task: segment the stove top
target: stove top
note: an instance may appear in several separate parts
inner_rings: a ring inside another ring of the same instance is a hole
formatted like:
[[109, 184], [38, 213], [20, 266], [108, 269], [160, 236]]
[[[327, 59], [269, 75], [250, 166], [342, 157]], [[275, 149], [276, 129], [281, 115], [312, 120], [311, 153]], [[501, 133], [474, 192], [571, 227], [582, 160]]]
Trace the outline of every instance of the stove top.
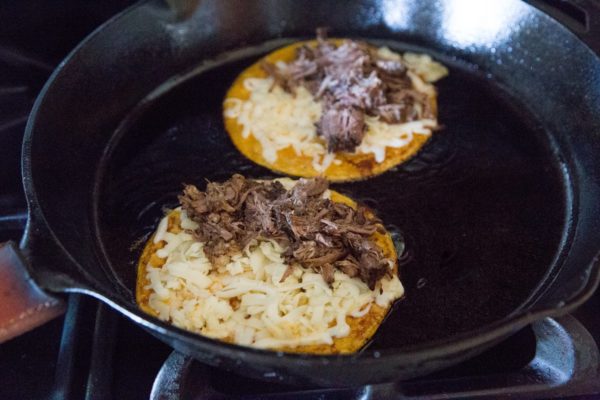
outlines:
[[[69, 295], [67, 315], [0, 346], [0, 399], [148, 399], [226, 399], [230, 398], [251, 399], [334, 399], [407, 398], [411, 399], [498, 398], [554, 398], [585, 399], [600, 398], [600, 367], [598, 347], [600, 340], [600, 292], [596, 294], [572, 315], [556, 319], [547, 319], [524, 329], [480, 356], [449, 369], [421, 378], [399, 383], [382, 384], [356, 388], [321, 389], [313, 387], [294, 387], [281, 384], [258, 382], [202, 365], [176, 352], [109, 308], [90, 298], [77, 295]], [[53, 69], [74, 45], [98, 25], [132, 2], [124, 0], [66, 0], [51, 2], [40, 0], [23, 0], [16, 2], [0, 0], [0, 172], [0, 242], [20, 237], [26, 222], [26, 206], [20, 180], [20, 145], [27, 116], [37, 94]], [[547, 0], [543, 9], [571, 25], [578, 14], [563, 7], [553, 8], [554, 1]]]
[[[65, 316], [1, 346], [0, 369], [3, 379], [0, 389], [0, 399], [108, 399], [194, 399], [211, 400], [237, 398], [242, 399], [373, 399], [386, 398], [409, 399], [459, 399], [464, 397], [483, 399], [513, 398], [522, 399], [593, 399], [600, 395], [600, 379], [598, 343], [598, 330], [594, 335], [574, 316], [544, 320], [522, 330], [490, 350], [464, 363], [426, 377], [399, 383], [379, 384], [356, 388], [332, 388], [300, 387], [256, 381], [202, 365], [176, 352], [109, 308], [90, 298], [72, 294], [68, 301], [68, 310]], [[586, 307], [578, 311], [577, 315], [591, 315], [595, 310]]]

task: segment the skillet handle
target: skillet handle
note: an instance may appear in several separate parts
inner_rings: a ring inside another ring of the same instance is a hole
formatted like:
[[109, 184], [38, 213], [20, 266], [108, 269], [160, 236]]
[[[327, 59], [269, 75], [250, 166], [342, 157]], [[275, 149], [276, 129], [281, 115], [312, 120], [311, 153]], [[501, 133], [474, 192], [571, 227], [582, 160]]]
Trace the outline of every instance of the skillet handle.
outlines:
[[0, 243], [0, 344], [19, 335], [35, 328], [64, 313], [65, 305], [62, 300], [45, 293], [35, 284], [29, 275], [25, 266], [25, 262], [15, 243], [10, 241], [5, 243]]
[[[527, 0], [528, 2], [561, 21], [567, 25], [573, 33], [577, 36], [595, 52], [600, 55], [600, 3], [596, 0]], [[575, 21], [581, 27], [573, 26], [566, 22], [570, 19]], [[567, 17], [565, 21], [565, 14]]]

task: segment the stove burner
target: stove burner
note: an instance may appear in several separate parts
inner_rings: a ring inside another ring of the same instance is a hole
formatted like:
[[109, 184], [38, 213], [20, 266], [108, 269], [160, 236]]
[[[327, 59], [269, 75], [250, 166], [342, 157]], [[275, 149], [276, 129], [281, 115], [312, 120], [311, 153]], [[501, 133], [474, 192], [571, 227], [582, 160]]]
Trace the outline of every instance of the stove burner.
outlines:
[[[569, 315], [558, 319], [545, 319], [524, 330], [476, 358], [453, 368], [426, 377], [398, 383], [377, 384], [356, 388], [336, 388], [298, 387], [275, 383], [267, 383], [238, 376], [202, 365], [177, 352], [173, 352], [162, 366], [153, 385], [151, 399], [167, 400], [184, 398], [208, 400], [220, 400], [234, 397], [238, 399], [257, 399], [267, 397], [271, 399], [312, 399], [316, 396], [322, 400], [343, 399], [371, 399], [384, 398], [437, 399], [472, 398], [490, 399], [519, 393], [517, 397], [544, 398], [575, 394], [591, 389], [581, 382], [598, 382], [600, 378], [598, 363], [600, 359], [598, 348], [592, 336], [578, 321]], [[527, 356], [528, 344], [533, 345], [533, 355], [519, 367], [515, 367], [515, 362], [523, 361], [522, 354]], [[265, 380], [276, 381], [278, 377], [265, 375]], [[514, 348], [521, 349], [521, 354], [514, 354]], [[498, 371], [504, 367], [508, 367], [508, 371]], [[491, 364], [491, 368], [482, 367]]]

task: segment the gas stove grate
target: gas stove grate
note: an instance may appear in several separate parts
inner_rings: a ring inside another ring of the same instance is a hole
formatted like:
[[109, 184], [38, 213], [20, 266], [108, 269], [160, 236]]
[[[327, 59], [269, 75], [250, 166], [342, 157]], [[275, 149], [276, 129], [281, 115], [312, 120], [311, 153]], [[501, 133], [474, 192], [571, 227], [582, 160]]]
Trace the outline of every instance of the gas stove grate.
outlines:
[[[186, 399], [219, 400], [232, 398], [251, 399], [313, 399], [317, 397], [324, 400], [345, 399], [451, 399], [468, 398], [495, 399], [500, 397], [523, 398], [562, 398], [588, 392], [592, 388], [589, 383], [600, 380], [600, 372], [597, 367], [599, 358], [598, 348], [592, 336], [571, 315], [558, 319], [545, 319], [524, 330], [476, 358], [442, 372], [426, 377], [404, 382], [371, 385], [357, 388], [345, 388], [323, 389], [312, 387], [296, 387], [273, 383], [266, 383], [233, 375], [204, 366], [177, 352], [173, 352], [163, 365], [154, 383], [151, 398], [155, 400]], [[529, 345], [533, 345], [534, 353], [530, 361], [519, 367], [514, 366], [529, 352]]]

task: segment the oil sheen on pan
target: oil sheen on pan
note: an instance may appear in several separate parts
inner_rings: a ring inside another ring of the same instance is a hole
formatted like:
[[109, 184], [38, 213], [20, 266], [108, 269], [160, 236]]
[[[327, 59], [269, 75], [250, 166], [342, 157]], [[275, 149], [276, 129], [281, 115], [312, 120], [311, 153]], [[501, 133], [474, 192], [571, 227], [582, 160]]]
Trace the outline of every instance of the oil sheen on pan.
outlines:
[[385, 47], [376, 47], [360, 41], [326, 38], [319, 32], [316, 40], [293, 43], [269, 54], [243, 71], [234, 82], [227, 93], [223, 105], [225, 127], [232, 141], [239, 151], [254, 162], [278, 172], [295, 176], [312, 177], [321, 175], [334, 182], [364, 179], [382, 173], [408, 159], [419, 151], [438, 127], [437, 114], [437, 92], [432, 83], [447, 75], [447, 69], [424, 54], [407, 53], [399, 54]]
[[209, 183], [204, 193], [189, 184], [180, 197], [181, 206], [167, 212], [139, 258], [136, 292], [137, 302], [144, 311], [183, 329], [226, 342], [266, 349], [319, 354], [351, 353], [360, 349], [373, 335], [396, 300], [403, 296], [404, 290], [399, 279], [397, 256], [391, 236], [371, 211], [343, 195], [328, 189], [327, 181], [320, 179], [294, 180], [283, 178], [270, 181], [256, 181], [236, 175], [224, 183]]

